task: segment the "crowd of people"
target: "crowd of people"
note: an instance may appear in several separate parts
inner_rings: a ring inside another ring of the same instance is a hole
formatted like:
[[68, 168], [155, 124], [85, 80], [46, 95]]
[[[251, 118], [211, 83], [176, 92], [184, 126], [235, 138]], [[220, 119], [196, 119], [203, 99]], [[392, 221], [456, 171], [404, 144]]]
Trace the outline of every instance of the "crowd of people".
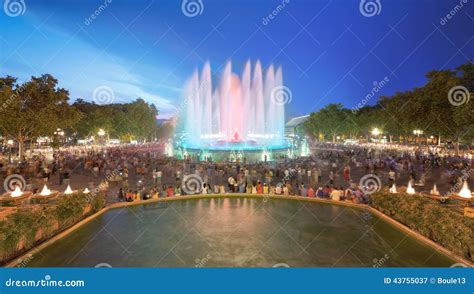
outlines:
[[129, 201], [194, 194], [212, 194], [235, 193], [283, 195], [287, 196], [295, 195], [361, 203], [370, 203], [370, 196], [360, 179], [364, 175], [374, 175], [380, 179], [380, 184], [389, 187], [394, 183], [412, 181], [414, 186], [425, 187], [428, 179], [437, 181], [447, 187], [455, 184], [462, 178], [472, 179], [472, 158], [466, 157], [444, 156], [432, 149], [410, 148], [399, 148], [392, 146], [361, 146], [325, 143], [312, 146], [312, 155], [308, 157], [288, 158], [270, 162], [201, 162], [190, 159], [180, 160], [163, 156], [163, 146], [155, 144], [124, 145], [109, 147], [70, 147], [50, 152], [37, 152], [12, 164], [0, 160], [0, 170], [5, 179], [10, 174], [20, 174], [25, 178], [26, 190], [37, 191], [45, 184], [63, 187], [79, 181], [90, 188], [105, 182], [109, 201]]

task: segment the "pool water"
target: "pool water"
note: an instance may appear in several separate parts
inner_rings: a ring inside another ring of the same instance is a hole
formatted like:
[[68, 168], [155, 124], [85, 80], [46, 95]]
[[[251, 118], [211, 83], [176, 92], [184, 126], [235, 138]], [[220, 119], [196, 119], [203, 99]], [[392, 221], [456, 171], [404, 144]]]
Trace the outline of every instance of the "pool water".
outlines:
[[204, 199], [153, 203], [109, 210], [64, 238], [52, 244], [33, 256], [27, 266], [36, 267], [224, 267], [447, 267], [455, 263], [452, 259], [404, 233], [384, 220], [363, 209], [320, 203], [291, 200], [251, 198], [210, 198]]

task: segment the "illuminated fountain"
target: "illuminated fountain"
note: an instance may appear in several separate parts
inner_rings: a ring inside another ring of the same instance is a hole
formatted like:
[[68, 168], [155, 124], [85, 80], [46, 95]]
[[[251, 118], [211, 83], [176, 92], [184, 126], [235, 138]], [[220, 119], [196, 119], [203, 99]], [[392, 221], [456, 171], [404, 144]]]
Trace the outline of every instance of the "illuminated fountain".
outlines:
[[43, 187], [43, 188], [39, 195], [42, 196], [50, 196], [52, 192], [51, 191], [47, 186], [46, 183]]
[[21, 190], [19, 186], [16, 186], [13, 192], [10, 193], [10, 196], [13, 197], [19, 197], [23, 195], [23, 192]]
[[64, 194], [69, 195], [74, 193], [74, 192], [71, 188], [69, 184], [64, 192]]
[[409, 180], [408, 185], [406, 192], [408, 194], [415, 194], [415, 190], [412, 186], [411, 181], [410, 182]]
[[389, 190], [390, 193], [395, 194], [397, 193], [397, 191], [395, 183], [394, 183], [390, 189]]
[[0, 196], [0, 206], [15, 206], [23, 204], [28, 202], [28, 200], [32, 194], [32, 192], [28, 191], [22, 191], [22, 188], [19, 186], [15, 186], [14, 190], [12, 191], [7, 192], [1, 195]]
[[458, 194], [460, 196], [464, 198], [470, 199], [472, 196], [471, 191], [468, 186], [467, 181], [465, 180], [462, 188]]
[[433, 187], [430, 191], [430, 194], [435, 195], [440, 195], [440, 194], [437, 188], [436, 184], [435, 183]]
[[[236, 158], [230, 151], [252, 157], [257, 160], [264, 158], [270, 159], [269, 154], [281, 151], [283, 155], [289, 147], [284, 136], [284, 105], [288, 98], [284, 95], [291, 95], [283, 85], [282, 67], [275, 69], [273, 65], [269, 66], [265, 74], [259, 61], [254, 65], [252, 72], [250, 61], [245, 64], [241, 77], [233, 72], [231, 62], [227, 63], [218, 82], [213, 81], [209, 62], [205, 63], [200, 75], [196, 70], [187, 82], [184, 88], [185, 107], [181, 110], [179, 124], [180, 135], [175, 138], [176, 155], [183, 157], [189, 155], [209, 159], [208, 153], [214, 161], [216, 156], [225, 159]], [[202, 155], [205, 149], [206, 156]]]
[[308, 142], [305, 138], [302, 143], [300, 152], [302, 157], [305, 157], [310, 155], [310, 151]]

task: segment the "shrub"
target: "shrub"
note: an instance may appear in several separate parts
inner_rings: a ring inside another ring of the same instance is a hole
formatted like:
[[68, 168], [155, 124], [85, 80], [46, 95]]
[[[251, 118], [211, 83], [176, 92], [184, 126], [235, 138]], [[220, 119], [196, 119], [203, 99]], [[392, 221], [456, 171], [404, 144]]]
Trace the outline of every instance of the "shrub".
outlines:
[[[19, 207], [17, 211], [9, 215], [0, 221], [0, 261], [4, 261], [17, 255], [21, 252], [29, 249], [39, 242], [44, 241], [52, 235], [78, 222], [88, 214], [93, 213], [97, 212], [105, 206], [105, 198], [102, 193], [98, 193], [89, 202], [84, 194], [80, 193], [79, 194], [65, 195], [59, 197], [56, 204], [38, 205], [27, 207]], [[88, 213], [88, 207], [91, 207]]]
[[474, 219], [468, 218], [445, 206], [434, 200], [418, 195], [411, 195], [403, 193], [393, 194], [389, 194], [385, 192], [379, 192], [372, 195], [372, 206], [383, 213], [405, 225], [444, 247], [456, 254], [470, 260], [474, 260]]

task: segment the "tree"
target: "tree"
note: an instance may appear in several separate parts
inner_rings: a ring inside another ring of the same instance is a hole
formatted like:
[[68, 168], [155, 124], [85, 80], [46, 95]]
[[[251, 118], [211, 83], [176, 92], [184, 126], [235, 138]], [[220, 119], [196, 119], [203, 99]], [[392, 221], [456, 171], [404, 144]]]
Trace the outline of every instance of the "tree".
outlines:
[[136, 139], [148, 140], [157, 132], [157, 126], [156, 117], [158, 113], [156, 108], [153, 104], [149, 104], [140, 98], [131, 103], [100, 105], [93, 103], [87, 102], [80, 98], [72, 105], [82, 113], [83, 119], [80, 124], [74, 128], [80, 137], [86, 137], [95, 136], [100, 128], [105, 130], [108, 136], [119, 138], [125, 141], [130, 141]]
[[0, 103], [1, 107], [0, 124], [0, 129], [3, 135], [14, 138], [18, 141], [20, 159], [24, 154], [24, 145], [26, 141], [35, 139], [39, 136], [52, 136], [54, 132], [57, 128], [67, 128], [73, 125], [80, 120], [80, 114], [72, 107], [68, 104], [69, 94], [67, 90], [57, 87], [57, 80], [48, 73], [39, 77], [33, 77], [28, 81], [20, 85], [17, 84], [17, 79], [9, 76], [0, 79]]

